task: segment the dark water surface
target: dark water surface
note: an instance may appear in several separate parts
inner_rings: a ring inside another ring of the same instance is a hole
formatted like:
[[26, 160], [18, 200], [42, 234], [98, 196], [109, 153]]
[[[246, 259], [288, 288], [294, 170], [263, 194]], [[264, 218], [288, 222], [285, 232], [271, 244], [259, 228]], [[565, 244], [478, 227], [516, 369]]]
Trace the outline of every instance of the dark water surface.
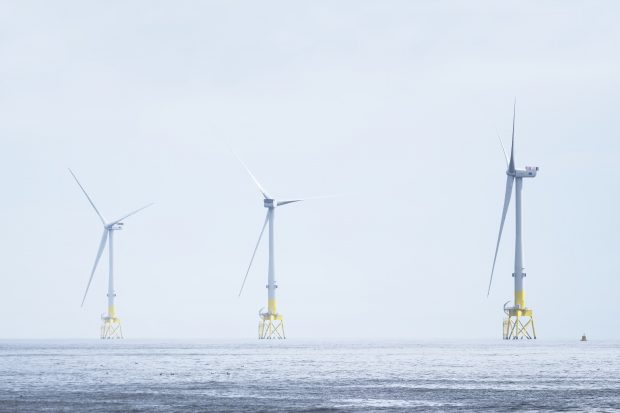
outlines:
[[259, 412], [335, 412], [554, 411], [581, 411], [620, 412], [620, 342], [505, 342], [500, 340], [483, 342], [385, 342], [363, 343], [344, 342], [252, 341], [211, 342], [189, 341], [18, 341], [0, 340], [0, 412]]

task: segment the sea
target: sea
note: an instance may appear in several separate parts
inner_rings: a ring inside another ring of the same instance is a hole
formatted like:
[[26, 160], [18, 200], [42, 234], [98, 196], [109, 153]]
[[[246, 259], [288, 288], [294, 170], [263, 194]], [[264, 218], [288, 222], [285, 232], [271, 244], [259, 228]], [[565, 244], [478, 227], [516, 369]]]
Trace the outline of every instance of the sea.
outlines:
[[39, 341], [0, 340], [0, 412], [340, 412], [620, 412], [620, 341], [502, 341], [298, 341], [289, 339], [269, 341], [198, 341], [112, 340]]

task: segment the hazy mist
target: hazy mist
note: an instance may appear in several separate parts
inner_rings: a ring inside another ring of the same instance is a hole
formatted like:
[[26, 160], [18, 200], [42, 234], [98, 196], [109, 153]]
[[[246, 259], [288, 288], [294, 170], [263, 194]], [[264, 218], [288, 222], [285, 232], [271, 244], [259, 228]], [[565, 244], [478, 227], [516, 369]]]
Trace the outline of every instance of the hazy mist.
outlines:
[[115, 237], [117, 310], [127, 338], [255, 338], [259, 308], [266, 306], [267, 244], [261, 245], [242, 297], [236, 296], [265, 216], [261, 195], [230, 150], [238, 152], [268, 191], [278, 198], [338, 194], [344, 196], [289, 205], [278, 210], [276, 263], [279, 303], [290, 338], [501, 338], [502, 304], [513, 297], [514, 204], [509, 212], [490, 298], [486, 294], [504, 194], [506, 167], [496, 133], [509, 140], [513, 101], [516, 96], [516, 164], [540, 166], [538, 177], [524, 183], [524, 249], [526, 301], [534, 310], [540, 339], [576, 338], [585, 331], [592, 338], [618, 338], [618, 265], [618, 96], [620, 85], [618, 4], [614, 2], [534, 1], [480, 2], [343, 1], [269, 2], [233, 1], [131, 1], [82, 2], [2, 1], [0, 5], [0, 210], [4, 218], [0, 237], [2, 338], [98, 338], [99, 316], [106, 310], [107, 252], [100, 264], [83, 309], [79, 306], [99, 242], [101, 223], [66, 169], [72, 167], [104, 215], [110, 220], [152, 201], [157, 204], [128, 219]]

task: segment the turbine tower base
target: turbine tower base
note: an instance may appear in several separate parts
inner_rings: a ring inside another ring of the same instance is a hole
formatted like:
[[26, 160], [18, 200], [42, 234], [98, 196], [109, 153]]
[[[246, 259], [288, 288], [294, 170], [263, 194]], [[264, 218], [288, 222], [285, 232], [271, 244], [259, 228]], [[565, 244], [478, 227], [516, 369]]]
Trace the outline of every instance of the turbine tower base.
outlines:
[[101, 330], [100, 339], [122, 339], [123, 337], [121, 323], [120, 319], [116, 317], [102, 317], [103, 322], [101, 326]]
[[507, 316], [503, 321], [503, 339], [507, 340], [512, 339], [536, 339], [533, 310], [525, 308], [509, 307], [504, 309]]
[[259, 322], [258, 331], [258, 339], [285, 339], [284, 324], [281, 314], [275, 314], [263, 313]]

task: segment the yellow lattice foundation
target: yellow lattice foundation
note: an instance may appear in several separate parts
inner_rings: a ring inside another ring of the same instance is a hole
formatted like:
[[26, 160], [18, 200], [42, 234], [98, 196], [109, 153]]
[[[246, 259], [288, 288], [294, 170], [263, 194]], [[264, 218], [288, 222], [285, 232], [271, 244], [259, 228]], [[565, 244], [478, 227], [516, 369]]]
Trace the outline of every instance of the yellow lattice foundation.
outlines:
[[503, 321], [503, 339], [536, 339], [533, 311], [527, 308], [523, 309], [512, 307], [505, 309], [507, 316]]
[[285, 339], [284, 323], [281, 314], [273, 314], [265, 313], [261, 315], [261, 320], [259, 321], [258, 332], [258, 339]]
[[101, 327], [101, 331], [100, 338], [103, 339], [122, 339], [123, 337], [121, 323], [120, 319], [116, 317], [102, 317], [103, 322]]

